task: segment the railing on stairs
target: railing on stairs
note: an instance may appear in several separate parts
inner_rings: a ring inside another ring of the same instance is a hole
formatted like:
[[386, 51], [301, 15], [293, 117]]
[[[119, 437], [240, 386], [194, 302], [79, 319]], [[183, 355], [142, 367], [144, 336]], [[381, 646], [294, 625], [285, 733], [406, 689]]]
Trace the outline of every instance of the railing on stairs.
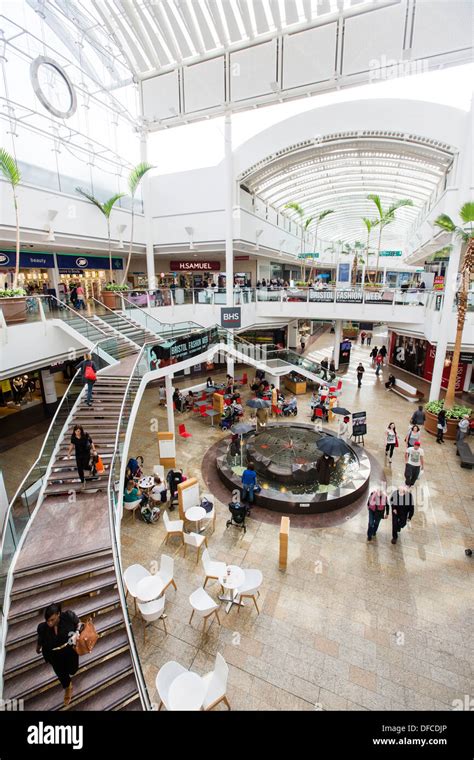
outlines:
[[193, 321], [185, 321], [173, 323], [166, 323], [162, 322], [155, 317], [151, 315], [142, 308], [130, 300], [121, 293], [122, 310], [128, 315], [131, 320], [134, 319], [136, 323], [153, 333], [162, 337], [170, 338], [189, 333], [195, 330], [203, 329], [203, 326]]

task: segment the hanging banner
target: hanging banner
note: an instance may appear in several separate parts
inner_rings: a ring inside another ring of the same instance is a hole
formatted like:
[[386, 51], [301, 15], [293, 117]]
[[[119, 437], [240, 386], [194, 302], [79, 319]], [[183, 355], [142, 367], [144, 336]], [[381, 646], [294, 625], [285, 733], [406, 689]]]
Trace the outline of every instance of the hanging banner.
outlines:
[[401, 257], [402, 255], [402, 251], [392, 250], [381, 250], [380, 253], [380, 257]]
[[[108, 270], [110, 266], [109, 257], [57, 254], [57, 261], [59, 270], [66, 270], [71, 273], [76, 273], [81, 271], [90, 269], [95, 270]], [[123, 270], [123, 262], [122, 258], [112, 257], [112, 270]]]
[[365, 411], [361, 412], [355, 413], [352, 414], [352, 437], [365, 436], [367, 433], [367, 417]]
[[165, 341], [148, 348], [149, 360], [149, 366], [151, 370], [161, 367], [168, 366], [200, 354], [207, 350], [210, 346], [218, 341], [218, 331], [217, 326], [209, 329]]
[[[54, 268], [54, 255], [49, 253], [29, 253], [20, 252], [20, 269], [25, 268]], [[9, 268], [14, 268], [16, 264], [16, 252], [2, 251], [0, 254], [0, 267]]]

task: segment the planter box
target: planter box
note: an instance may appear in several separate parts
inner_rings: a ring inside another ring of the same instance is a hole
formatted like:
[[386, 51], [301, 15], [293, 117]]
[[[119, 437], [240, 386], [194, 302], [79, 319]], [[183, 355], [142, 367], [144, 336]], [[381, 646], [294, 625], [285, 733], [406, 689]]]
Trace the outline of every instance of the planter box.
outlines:
[[[433, 435], [437, 436], [437, 415], [434, 414], [425, 410], [425, 420], [424, 427], [427, 432]], [[447, 431], [444, 435], [445, 440], [455, 440], [456, 436], [457, 428], [459, 420], [457, 419], [452, 420], [447, 418]]]
[[[101, 298], [104, 305], [111, 309], [121, 309], [122, 305], [120, 295], [113, 291], [101, 291]], [[122, 294], [126, 296], [126, 291]]]
[[27, 310], [26, 309], [26, 298], [22, 296], [17, 297], [7, 298], [0, 298], [0, 304], [7, 324], [14, 324], [26, 321]]

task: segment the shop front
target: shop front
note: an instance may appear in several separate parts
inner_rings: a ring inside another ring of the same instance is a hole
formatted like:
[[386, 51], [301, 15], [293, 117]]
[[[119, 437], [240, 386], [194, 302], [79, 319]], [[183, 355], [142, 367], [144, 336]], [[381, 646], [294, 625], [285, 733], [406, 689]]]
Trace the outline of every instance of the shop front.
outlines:
[[[75, 285], [82, 284], [86, 299], [94, 297], [100, 300], [102, 288], [110, 281], [110, 265], [109, 258], [95, 255], [57, 254], [57, 261], [59, 272], [59, 284], [65, 286], [68, 292]], [[112, 268], [115, 282], [120, 283], [122, 278], [123, 262], [122, 257], [112, 257]]]
[[[53, 287], [53, 273], [55, 265], [54, 258], [54, 254], [39, 252], [35, 253], [22, 251], [20, 253], [20, 262], [18, 286], [23, 288], [29, 293], [46, 293], [49, 288]], [[8, 251], [0, 251], [0, 288], [11, 287], [13, 282], [16, 262], [16, 252]]]
[[[436, 346], [425, 339], [401, 335], [391, 331], [389, 355], [389, 363], [425, 380], [430, 384], [432, 380], [434, 364], [436, 355]], [[462, 352], [460, 358], [455, 389], [458, 394], [468, 389], [472, 373], [472, 364], [473, 354]], [[441, 384], [442, 389], [446, 390], [448, 386], [453, 354], [450, 350], [446, 353]]]

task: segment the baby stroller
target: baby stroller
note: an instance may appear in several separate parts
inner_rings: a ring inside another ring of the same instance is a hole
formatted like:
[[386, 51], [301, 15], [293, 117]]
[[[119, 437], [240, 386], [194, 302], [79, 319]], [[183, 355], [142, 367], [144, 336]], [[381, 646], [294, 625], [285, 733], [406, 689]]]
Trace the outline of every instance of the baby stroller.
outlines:
[[245, 521], [246, 517], [250, 515], [250, 511], [249, 507], [238, 502], [232, 502], [227, 505], [231, 514], [231, 519], [226, 522], [226, 528], [232, 525], [242, 529], [246, 534], [246, 530]]
[[292, 402], [290, 400], [290, 402], [283, 404], [282, 411], [283, 415], [287, 417], [291, 415], [296, 416], [298, 411], [297, 409], [297, 405], [296, 401]]

